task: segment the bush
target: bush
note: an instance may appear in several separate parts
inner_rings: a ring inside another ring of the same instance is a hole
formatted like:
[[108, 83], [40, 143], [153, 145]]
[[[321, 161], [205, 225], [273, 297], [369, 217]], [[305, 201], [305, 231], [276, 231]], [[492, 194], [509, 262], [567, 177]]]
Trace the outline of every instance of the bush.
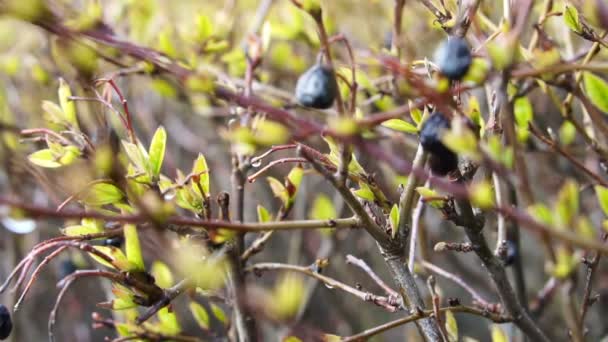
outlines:
[[580, 341], [606, 339], [606, 266], [601, 256], [608, 252], [607, 99], [608, 6], [602, 1], [509, 1], [504, 6], [482, 1], [238, 1], [78, 1], [6, 0], [0, 3], [0, 116], [2, 195], [3, 305], [1, 336], [16, 340], [86, 340], [191, 341], [214, 340], [356, 341], [376, 337], [433, 341], [482, 340]]

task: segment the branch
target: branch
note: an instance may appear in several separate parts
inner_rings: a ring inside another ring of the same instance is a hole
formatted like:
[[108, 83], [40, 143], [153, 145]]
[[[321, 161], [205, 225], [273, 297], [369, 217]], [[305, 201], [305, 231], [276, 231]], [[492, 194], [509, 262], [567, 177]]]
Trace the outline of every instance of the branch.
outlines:
[[511, 317], [513, 317], [513, 322], [528, 336], [535, 341], [550, 341], [532, 318], [522, 305], [511, 286], [504, 267], [501, 262], [493, 253], [489, 247], [482, 232], [483, 227], [475, 218], [469, 200], [457, 199], [456, 202], [466, 235], [474, 246], [474, 251], [481, 260], [491, 278], [495, 285], [502, 304]]
[[136, 318], [136, 324], [139, 325], [146, 321], [159, 311], [159, 310], [168, 305], [178, 296], [190, 287], [192, 286], [190, 279], [184, 279], [172, 287], [168, 289], [164, 290], [164, 293], [161, 299], [148, 308], [147, 307], [146, 311]]
[[[165, 223], [170, 225], [183, 226], [188, 228], [203, 231], [199, 228], [214, 229], [224, 229], [242, 232], [256, 232], [272, 230], [286, 230], [332, 228], [348, 229], [359, 228], [359, 222], [355, 217], [339, 219], [317, 220], [299, 220], [275, 222], [253, 223], [241, 223], [219, 220], [204, 220], [181, 216], [174, 216], [167, 219]], [[0, 204], [8, 205], [21, 210], [33, 218], [51, 218], [74, 219], [91, 218], [105, 220], [111, 222], [142, 224], [148, 223], [149, 219], [147, 216], [139, 214], [121, 215], [114, 215], [97, 212], [93, 212], [78, 210], [65, 210], [58, 212], [54, 209], [37, 206], [0, 196]], [[182, 229], [178, 227], [169, 228], [178, 232]]]
[[371, 268], [366, 262], [349, 254], [346, 257], [348, 264], [352, 264], [360, 268], [374, 280], [389, 296], [394, 297], [399, 297], [399, 294], [387, 285]]
[[[341, 342], [367, 341], [370, 338], [393, 328], [404, 325], [408, 323], [416, 321], [426, 317], [430, 317], [434, 314], [434, 310], [427, 310], [423, 311], [419, 311], [411, 315], [398, 319], [364, 331], [358, 334], [342, 338]], [[486, 318], [496, 323], [504, 323], [513, 321], [510, 317], [491, 313], [490, 312], [467, 306], [453, 306], [451, 307], [447, 307], [439, 308], [438, 312], [443, 312], [447, 311], [465, 313]]]
[[260, 263], [249, 266], [245, 270], [245, 272], [252, 272], [255, 274], [259, 274], [263, 271], [272, 270], [282, 270], [293, 271], [307, 275], [316, 279], [324, 283], [329, 288], [336, 288], [351, 294], [366, 302], [371, 302], [386, 309], [391, 312], [397, 311], [400, 307], [400, 303], [396, 299], [389, 297], [378, 296], [371, 293], [362, 291], [329, 277], [323, 275], [313, 270], [311, 266], [301, 266], [277, 263]]
[[479, 294], [469, 285], [463, 280], [459, 277], [431, 263], [423, 260], [419, 262], [423, 267], [437, 274], [454, 282], [460, 286], [470, 294], [476, 302], [480, 304], [480, 306], [486, 309], [492, 305]]

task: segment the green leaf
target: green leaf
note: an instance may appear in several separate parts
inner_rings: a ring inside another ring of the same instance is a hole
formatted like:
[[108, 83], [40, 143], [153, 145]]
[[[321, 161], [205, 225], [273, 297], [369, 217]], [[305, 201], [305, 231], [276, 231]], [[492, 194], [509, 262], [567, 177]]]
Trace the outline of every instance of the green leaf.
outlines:
[[392, 230], [392, 236], [394, 239], [398, 232], [399, 224], [399, 208], [395, 203], [391, 209], [389, 217]]
[[[210, 196], [210, 182], [209, 169], [204, 155], [199, 153], [198, 157], [194, 162], [192, 170], [192, 174], [199, 175], [199, 183], [204, 192], [206, 196]], [[198, 187], [194, 186], [195, 191], [199, 191]]]
[[499, 326], [495, 324], [492, 327], [491, 334], [492, 338], [492, 342], [509, 342], [509, 341], [506, 335], [500, 326]]
[[459, 338], [458, 339], [459, 335], [457, 322], [453, 313], [449, 310], [445, 311], [446, 317], [446, 321], [445, 325], [448, 336], [447, 337], [449, 342], [458, 342]]
[[477, 139], [474, 133], [470, 129], [466, 128], [466, 125], [461, 119], [453, 120], [453, 122], [451, 130], [445, 132], [441, 138], [441, 141], [450, 149], [460, 155], [466, 156], [474, 160], [478, 160], [479, 158], [477, 147]]
[[272, 216], [264, 206], [258, 204], [257, 209], [258, 222], [262, 223], [271, 221], [272, 220]]
[[289, 319], [295, 316], [298, 312], [303, 301], [305, 289], [303, 280], [301, 276], [292, 272], [289, 272], [282, 275], [278, 280], [276, 284], [272, 295], [271, 308], [273, 314], [276, 319], [283, 320]]
[[577, 183], [572, 180], [568, 180], [562, 187], [558, 195], [557, 200], [555, 204], [555, 211], [558, 215], [559, 221], [560, 226], [568, 226], [577, 215], [579, 210], [579, 187]]
[[354, 194], [359, 197], [365, 200], [372, 201], [374, 201], [375, 197], [373, 193], [367, 184], [366, 184], [362, 182], [359, 183], [360, 189], [353, 191]]
[[537, 203], [528, 207], [528, 212], [537, 220], [542, 223], [546, 224], [550, 226], [553, 224], [553, 212], [545, 205], [541, 203]]
[[73, 226], [68, 226], [62, 229], [61, 228], [61, 233], [67, 236], [80, 236], [98, 233], [99, 231], [95, 227], [80, 225], [71, 225]]
[[80, 197], [81, 200], [88, 205], [93, 206], [101, 206], [115, 203], [120, 201], [124, 196], [123, 192], [114, 185], [109, 183], [96, 183], [89, 187]]
[[570, 121], [564, 121], [560, 127], [559, 131], [560, 143], [564, 145], [569, 145], [574, 142], [577, 133], [576, 128]]
[[310, 211], [309, 218], [317, 220], [324, 220], [333, 219], [337, 218], [337, 213], [332, 200], [325, 194], [321, 193], [316, 196], [313, 202], [312, 207]]
[[169, 267], [164, 263], [160, 261], [155, 261], [152, 265], [151, 270], [151, 274], [154, 278], [157, 285], [162, 288], [170, 288], [174, 283], [173, 276], [171, 271]]
[[288, 129], [280, 123], [266, 119], [260, 119], [254, 122], [254, 133], [253, 137], [254, 141], [257, 145], [265, 146], [269, 146], [281, 144], [285, 143], [288, 140], [290, 133]]
[[123, 230], [124, 230], [125, 244], [126, 256], [129, 262], [133, 263], [138, 271], [144, 271], [145, 269], [144, 263], [139, 240], [138, 236], [137, 227], [132, 224], [125, 224]]
[[28, 160], [32, 163], [38, 166], [46, 168], [57, 168], [63, 165], [57, 161], [53, 153], [50, 149], [44, 149], [35, 152], [29, 155]]
[[284, 206], [287, 207], [289, 203], [289, 195], [287, 190], [283, 184], [278, 180], [275, 178], [271, 177], [267, 177], [267, 180], [275, 197], [279, 198]]
[[478, 207], [484, 209], [488, 209], [494, 207], [494, 193], [492, 185], [486, 181], [480, 181], [472, 185], [470, 191], [471, 202]]
[[[445, 200], [435, 198], [443, 198], [437, 192], [431, 189], [424, 187], [417, 187], [416, 190], [425, 202], [435, 208], [442, 208], [444, 205]], [[432, 197], [432, 200], [428, 200], [431, 199]]]
[[517, 131], [518, 140], [521, 142], [527, 141], [529, 135], [528, 126], [529, 122], [531, 122], [533, 118], [533, 109], [532, 105], [530, 101], [527, 97], [518, 97], [514, 102], [514, 113], [517, 126], [518, 130]]
[[287, 188], [290, 199], [294, 200], [301, 183], [303, 176], [304, 171], [302, 167], [296, 166], [290, 171], [286, 178]]
[[227, 325], [228, 324], [228, 320], [226, 315], [223, 309], [216, 304], [215, 303], [210, 303], [211, 309], [211, 310], [214, 315], [219, 321], [225, 325]]
[[103, 265], [107, 267], [112, 268], [118, 269], [122, 271], [135, 271], [135, 266], [131, 263], [120, 249], [112, 246], [93, 246], [94, 249], [107, 256], [111, 258], [111, 263], [94, 254], [89, 252], [89, 254], [94, 260]]
[[382, 126], [395, 130], [407, 133], [412, 133], [414, 134], [418, 132], [418, 131], [417, 127], [410, 123], [406, 121], [399, 119], [392, 119], [382, 122]]
[[196, 39], [199, 43], [204, 41], [208, 39], [213, 33], [213, 25], [209, 17], [203, 14], [196, 15]]
[[578, 11], [575, 6], [569, 6], [565, 5], [563, 16], [565, 24], [572, 30], [577, 33], [581, 33], [582, 32], [582, 28], [580, 23]]
[[410, 100], [408, 100], [408, 105], [410, 109], [410, 116], [417, 126], [420, 124], [422, 117], [422, 112], [419, 108], [415, 108], [414, 103]]
[[159, 176], [162, 165], [164, 158], [166, 146], [166, 140], [167, 138], [166, 131], [162, 125], [156, 131], [151, 141], [148, 154], [149, 154], [149, 163], [152, 174], [155, 178]]
[[571, 252], [564, 247], [560, 247], [557, 251], [556, 256], [556, 263], [551, 272], [553, 276], [559, 279], [564, 279], [568, 277], [577, 267], [579, 263], [579, 259]]
[[487, 78], [490, 67], [489, 62], [484, 58], [473, 58], [471, 65], [469, 69], [463, 79], [463, 81], [467, 82], [471, 82], [475, 84], [480, 84]]
[[58, 95], [60, 103], [61, 108], [64, 115], [65, 120], [70, 123], [74, 127], [78, 127], [78, 123], [75, 103], [68, 98], [72, 96], [71, 89], [67, 83], [61, 78], [59, 80], [60, 83], [58, 91]]
[[70, 124], [66, 121], [65, 116], [60, 106], [59, 106], [53, 102], [44, 100], [42, 103], [42, 108], [45, 114], [46, 114], [45, 119], [50, 122], [60, 124]]
[[147, 169], [146, 166], [148, 162], [148, 156], [142, 152], [146, 151], [139, 146], [130, 142], [122, 140], [122, 143], [129, 160], [135, 167], [139, 171], [144, 171]]
[[170, 335], [175, 335], [180, 333], [181, 329], [180, 325], [174, 312], [169, 311], [169, 307], [164, 307], [158, 311], [157, 315], [160, 323], [159, 329], [163, 334]]
[[210, 326], [210, 322], [209, 315], [206, 310], [203, 306], [195, 302], [191, 302], [189, 305], [190, 310], [194, 318], [198, 324], [201, 328], [202, 329], [206, 331], [209, 330]]
[[601, 208], [604, 213], [604, 214], [608, 216], [608, 188], [602, 186], [597, 185], [595, 188], [596, 195]]
[[583, 75], [584, 85], [585, 91], [591, 102], [599, 109], [605, 113], [608, 113], [608, 84], [601, 78], [589, 72], [584, 72]]

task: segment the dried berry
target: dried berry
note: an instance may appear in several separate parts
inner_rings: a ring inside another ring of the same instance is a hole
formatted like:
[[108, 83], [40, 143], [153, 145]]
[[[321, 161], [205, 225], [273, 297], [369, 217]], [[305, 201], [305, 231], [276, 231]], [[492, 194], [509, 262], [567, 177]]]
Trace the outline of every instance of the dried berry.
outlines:
[[456, 37], [450, 37], [441, 44], [435, 54], [435, 62], [438, 66], [441, 73], [451, 80], [460, 80], [467, 72], [472, 62], [471, 49], [464, 39]]
[[432, 172], [438, 175], [443, 176], [456, 169], [458, 165], [458, 158], [456, 154], [445, 146], [441, 140], [441, 136], [445, 130], [449, 130], [450, 126], [450, 121], [441, 112], [433, 112], [423, 124], [420, 130], [420, 143], [425, 150], [429, 153], [429, 166]]
[[298, 102], [302, 105], [308, 107], [320, 109], [326, 109], [331, 107], [338, 93], [338, 87], [333, 69], [325, 65], [317, 64], [301, 75], [297, 82], [295, 94]]
[[8, 338], [12, 330], [12, 322], [9, 310], [7, 308], [5, 305], [0, 304], [0, 340], [4, 340], [4, 339]]

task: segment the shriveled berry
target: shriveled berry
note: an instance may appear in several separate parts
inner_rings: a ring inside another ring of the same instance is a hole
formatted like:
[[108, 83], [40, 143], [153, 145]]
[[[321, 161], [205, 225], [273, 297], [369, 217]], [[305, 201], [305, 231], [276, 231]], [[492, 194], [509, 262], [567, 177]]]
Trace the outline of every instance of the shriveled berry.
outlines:
[[326, 109], [331, 107], [338, 93], [338, 87], [333, 69], [325, 65], [317, 64], [301, 75], [297, 82], [295, 93], [297, 100], [302, 106], [320, 109]]
[[450, 37], [441, 44], [435, 54], [435, 62], [438, 66], [441, 73], [451, 80], [460, 80], [468, 71], [472, 61], [471, 49], [464, 39], [457, 37]]
[[11, 316], [9, 311], [5, 305], [0, 304], [0, 340], [4, 340], [4, 339], [8, 338], [12, 330], [12, 323]]
[[429, 153], [429, 166], [433, 173], [443, 176], [456, 169], [458, 165], [458, 158], [456, 154], [445, 146], [441, 140], [442, 133], [450, 129], [450, 123], [449, 119], [439, 112], [433, 112], [423, 124], [420, 130], [420, 143], [424, 149]]

